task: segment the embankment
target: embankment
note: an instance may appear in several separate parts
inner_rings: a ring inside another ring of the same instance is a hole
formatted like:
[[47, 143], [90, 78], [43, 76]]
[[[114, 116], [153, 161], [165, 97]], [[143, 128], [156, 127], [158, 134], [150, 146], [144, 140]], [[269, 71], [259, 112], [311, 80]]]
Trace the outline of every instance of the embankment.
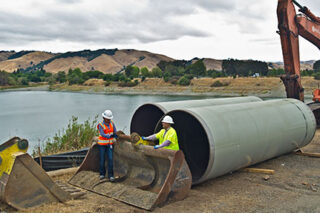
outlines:
[[[277, 77], [262, 77], [254, 78], [248, 77], [246, 78], [242, 77], [233, 79], [234, 78], [194, 78], [189, 86], [182, 86], [163, 81], [163, 79], [155, 78], [148, 78], [142, 82], [139, 78], [139, 84], [133, 87], [120, 87], [117, 82], [113, 82], [108, 86], [104, 86], [104, 81], [101, 79], [97, 79], [92, 83], [85, 85], [68, 85], [67, 83], [48, 86], [20, 88], [12, 88], [14, 89], [6, 88], [1, 91], [32, 90], [45, 90], [67, 92], [99, 93], [102, 94], [137, 94], [160, 95], [192, 95], [199, 96], [197, 95], [212, 96], [242, 96], [253, 95], [261, 97], [286, 97], [286, 94], [284, 86], [281, 80]], [[317, 89], [320, 82], [312, 77], [302, 77], [302, 84], [305, 89], [305, 98], [312, 98], [312, 92], [316, 87]]]

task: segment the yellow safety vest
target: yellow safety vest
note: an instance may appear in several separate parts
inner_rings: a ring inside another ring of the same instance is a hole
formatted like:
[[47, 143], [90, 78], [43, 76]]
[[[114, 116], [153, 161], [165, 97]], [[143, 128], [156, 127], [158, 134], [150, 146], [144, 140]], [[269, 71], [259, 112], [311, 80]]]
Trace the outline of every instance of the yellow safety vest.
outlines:
[[161, 145], [164, 141], [169, 140], [171, 142], [169, 146], [163, 147], [164, 148], [174, 150], [179, 150], [178, 140], [176, 132], [174, 128], [170, 127], [164, 136], [165, 130], [166, 129], [159, 130], [161, 131], [156, 134], [156, 137], [159, 141], [159, 145]]

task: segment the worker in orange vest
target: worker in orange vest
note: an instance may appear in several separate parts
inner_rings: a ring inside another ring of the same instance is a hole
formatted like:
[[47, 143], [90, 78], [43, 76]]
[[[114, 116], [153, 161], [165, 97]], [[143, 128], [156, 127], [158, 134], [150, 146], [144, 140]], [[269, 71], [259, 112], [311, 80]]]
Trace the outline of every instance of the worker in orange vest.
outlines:
[[113, 172], [113, 145], [116, 141], [117, 136], [116, 133], [116, 128], [113, 121], [112, 122], [113, 116], [111, 110], [106, 110], [102, 113], [103, 121], [104, 122], [100, 122], [97, 126], [98, 129], [100, 134], [98, 140], [99, 154], [100, 152], [99, 165], [100, 179], [104, 179], [105, 177], [106, 172], [105, 165], [105, 156], [107, 152], [108, 162], [108, 177], [111, 183], [115, 180]]

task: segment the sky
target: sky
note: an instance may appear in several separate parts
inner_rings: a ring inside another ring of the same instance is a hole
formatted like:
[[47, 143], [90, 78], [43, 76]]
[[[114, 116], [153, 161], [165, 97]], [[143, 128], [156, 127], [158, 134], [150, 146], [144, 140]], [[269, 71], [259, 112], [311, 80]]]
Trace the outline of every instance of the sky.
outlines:
[[[144, 50], [165, 55], [177, 59], [207, 58], [224, 59], [228, 58], [261, 60], [266, 61], [283, 61], [279, 36], [277, 32], [277, 17], [276, 12], [277, 0], [115, 0], [0, 0], [0, 50], [35, 50], [57, 52], [76, 51], [86, 49], [95, 50], [105, 48], [131, 49]], [[300, 54], [301, 60], [320, 60], [320, 52], [317, 47], [300, 37]], [[316, 15], [320, 17], [320, 0], [297, 0], [301, 5], [306, 6]]]

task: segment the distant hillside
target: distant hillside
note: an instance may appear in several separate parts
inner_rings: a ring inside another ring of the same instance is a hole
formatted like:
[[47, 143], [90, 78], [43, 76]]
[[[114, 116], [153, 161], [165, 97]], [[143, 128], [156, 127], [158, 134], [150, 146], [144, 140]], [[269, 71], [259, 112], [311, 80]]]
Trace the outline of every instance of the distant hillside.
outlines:
[[46, 52], [40, 52], [32, 51], [24, 54], [20, 52], [19, 53], [15, 53], [10, 55], [7, 60], [0, 61], [0, 70], [4, 70], [8, 72], [12, 72], [17, 70], [20, 69], [27, 69], [36, 65], [43, 61], [47, 60], [53, 57], [55, 55], [54, 54]]
[[0, 62], [3, 61], [7, 60], [11, 55], [15, 54], [15, 52], [13, 51], [0, 51]]
[[[301, 61], [300, 64], [301, 70], [311, 70], [313, 69], [313, 65], [315, 62], [315, 60], [310, 60], [308, 61]], [[273, 69], [272, 68], [278, 69], [279, 68], [284, 68], [284, 66], [283, 62], [272, 62], [268, 63], [269, 67], [269, 68]]]
[[162, 60], [167, 61], [171, 61], [175, 59], [160, 54], [156, 54], [145, 51], [141, 51], [129, 49], [122, 50], [114, 49], [102, 49], [94, 51], [88, 50], [55, 54], [46, 52], [34, 51], [9, 52], [5, 51], [0, 52], [0, 70], [4, 70], [8, 72], [12, 72], [19, 69], [27, 72], [43, 68], [46, 72], [56, 73], [60, 71], [67, 71], [71, 68], [79, 68], [83, 71], [96, 70], [106, 73], [115, 73], [123, 70], [126, 66], [131, 65], [138, 66], [139, 68], [146, 67], [151, 70], [153, 68]]
[[[173, 61], [175, 59], [159, 54], [131, 49], [125, 49], [121, 50], [115, 49], [100, 49], [95, 51], [85, 50], [73, 52], [59, 53], [54, 53], [38, 51], [22, 51], [18, 52], [12, 51], [0, 51], [0, 70], [4, 70], [8, 72], [12, 72], [17, 70], [21, 70], [27, 72], [34, 70], [43, 69], [47, 71], [47, 72], [56, 73], [60, 71], [67, 71], [71, 68], [79, 68], [83, 71], [98, 70], [104, 73], [115, 73], [123, 71], [126, 66], [131, 65], [137, 66], [138, 68], [146, 67], [150, 70], [156, 66], [161, 61]], [[222, 60], [218, 60], [209, 58], [202, 58], [207, 70], [213, 70], [222, 71]], [[301, 62], [301, 69], [312, 69], [314, 60], [311, 61]], [[268, 65], [270, 69], [275, 68], [283, 68], [283, 62], [270, 62]], [[201, 59], [195, 58], [188, 62], [193, 63]]]

